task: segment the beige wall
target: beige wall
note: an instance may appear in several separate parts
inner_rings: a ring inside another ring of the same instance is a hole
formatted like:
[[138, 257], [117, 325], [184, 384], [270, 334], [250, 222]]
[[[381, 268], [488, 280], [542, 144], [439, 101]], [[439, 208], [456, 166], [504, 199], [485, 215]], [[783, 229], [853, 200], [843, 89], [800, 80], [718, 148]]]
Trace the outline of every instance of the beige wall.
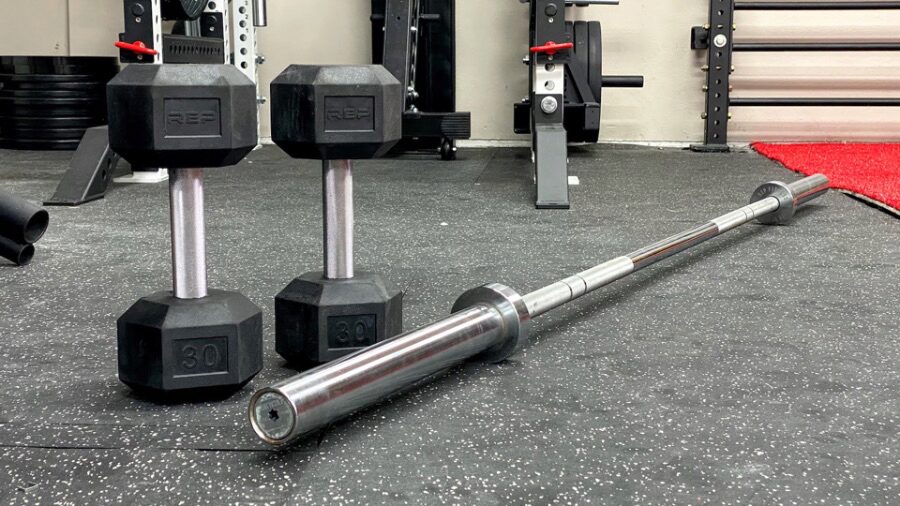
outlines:
[[[609, 140], [694, 142], [702, 137], [703, 73], [699, 70], [706, 55], [689, 50], [689, 27], [705, 23], [708, 7], [707, 0], [622, 0], [621, 5], [571, 9], [570, 19], [601, 20], [604, 26], [605, 73], [646, 75], [644, 90], [606, 90], [603, 103], [603, 139]], [[473, 137], [479, 139], [521, 139], [512, 133], [511, 105], [527, 92], [527, 71], [521, 60], [527, 45], [527, 7], [514, 0], [458, 0], [458, 83], [459, 108], [473, 113]], [[900, 96], [900, 53], [790, 54], [740, 54], [735, 56], [737, 95], [770, 96]], [[264, 91], [272, 77], [290, 63], [368, 63], [370, 53], [369, 0], [269, 0], [270, 26], [259, 32], [260, 50], [269, 60], [260, 70]], [[115, 55], [111, 45], [122, 26], [121, 0], [0, 0], [1, 12], [18, 14], [0, 19], [0, 54]], [[733, 141], [772, 139], [900, 140], [900, 108], [859, 109], [811, 108], [780, 109], [735, 109], [731, 129]], [[900, 12], [738, 12], [736, 38], [749, 41], [774, 36], [783, 41], [801, 38], [886, 40], [900, 39]], [[22, 15], [22, 5], [27, 3], [33, 15]]]
[[0, 12], [4, 13], [0, 19], [0, 54], [5, 55], [35, 54], [40, 55], [69, 55], [68, 5], [66, 0], [0, 0]]

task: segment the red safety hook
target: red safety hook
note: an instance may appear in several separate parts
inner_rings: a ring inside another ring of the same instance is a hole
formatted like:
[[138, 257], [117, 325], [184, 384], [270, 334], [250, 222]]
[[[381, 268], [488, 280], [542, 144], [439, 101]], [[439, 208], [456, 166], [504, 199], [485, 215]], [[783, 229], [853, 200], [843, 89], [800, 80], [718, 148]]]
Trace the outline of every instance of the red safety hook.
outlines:
[[145, 43], [138, 41], [130, 43], [119, 41], [115, 42], [115, 46], [121, 49], [127, 50], [133, 52], [137, 54], [150, 55], [157, 55], [158, 51], [154, 49], [146, 47]]
[[530, 50], [531, 53], [543, 53], [551, 55], [555, 55], [558, 51], [573, 48], [574, 44], [570, 42], [557, 44], [551, 40], [542, 46], [531, 47]]

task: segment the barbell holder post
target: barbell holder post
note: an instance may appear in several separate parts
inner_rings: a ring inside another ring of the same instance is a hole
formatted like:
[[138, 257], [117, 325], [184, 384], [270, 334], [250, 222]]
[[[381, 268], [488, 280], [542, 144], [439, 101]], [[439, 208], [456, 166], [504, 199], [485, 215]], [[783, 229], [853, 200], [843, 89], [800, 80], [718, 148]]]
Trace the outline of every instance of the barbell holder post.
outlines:
[[253, 23], [255, 27], [264, 27], [268, 26], [268, 17], [267, 0], [252, 0]]
[[465, 360], [475, 358], [490, 362], [502, 361], [512, 355], [526, 341], [529, 320], [662, 260], [754, 220], [772, 224], [783, 224], [791, 219], [797, 207], [827, 192], [830, 182], [822, 175], [814, 175], [789, 184], [772, 182], [761, 185], [753, 194], [750, 204], [659, 242], [606, 262], [520, 297], [515, 291], [502, 285], [490, 284], [466, 292], [457, 301], [450, 316], [432, 324], [381, 342], [358, 352], [258, 391], [250, 400], [249, 417], [252, 428], [263, 441], [274, 446], [288, 444]]
[[607, 88], [644, 88], [644, 76], [602, 76], [601, 83], [602, 81], [602, 87]]

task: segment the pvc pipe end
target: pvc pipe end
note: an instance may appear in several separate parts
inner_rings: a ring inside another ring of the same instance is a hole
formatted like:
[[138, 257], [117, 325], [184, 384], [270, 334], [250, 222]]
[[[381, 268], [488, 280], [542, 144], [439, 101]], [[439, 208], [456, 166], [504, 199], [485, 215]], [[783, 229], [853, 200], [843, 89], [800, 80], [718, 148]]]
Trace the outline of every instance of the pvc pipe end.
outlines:
[[35, 248], [31, 243], [22, 248], [16, 261], [17, 265], [21, 266], [25, 266], [31, 263], [33, 259], [35, 252]]
[[26, 224], [23, 233], [23, 237], [26, 243], [33, 244], [42, 238], [48, 228], [49, 222], [49, 213], [45, 210], [42, 209], [33, 215]]

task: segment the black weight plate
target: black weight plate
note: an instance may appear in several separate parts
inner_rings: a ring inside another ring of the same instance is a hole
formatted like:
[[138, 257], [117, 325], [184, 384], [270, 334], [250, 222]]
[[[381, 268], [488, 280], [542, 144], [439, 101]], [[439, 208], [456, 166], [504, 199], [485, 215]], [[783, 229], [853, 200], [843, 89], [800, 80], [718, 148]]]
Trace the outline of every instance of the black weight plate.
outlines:
[[603, 67], [602, 62], [602, 32], [601, 23], [596, 21], [588, 22], [588, 35], [589, 39], [588, 48], [588, 66], [589, 64], [588, 78], [590, 87], [594, 92], [595, 96], [599, 102], [601, 100]]
[[91, 116], [101, 118], [106, 118], [105, 106], [98, 104], [91, 106], [64, 106], [44, 107], [20, 106], [0, 103], [0, 115], [11, 116], [40, 117], [48, 117], [52, 118], [67, 117], [84, 117]]
[[[23, 99], [32, 99], [39, 100], [47, 98], [65, 98], [95, 100], [103, 100], [105, 96], [105, 92], [90, 92], [67, 90], [17, 90], [4, 88], [0, 88], [0, 98]], [[20, 104], [26, 102], [17, 100]]]
[[63, 66], [55, 68], [36, 67], [26, 66], [0, 66], [0, 72], [10, 74], [27, 76], [28, 75], [92, 75], [100, 77], [107, 76], [113, 76], [118, 72], [118, 68], [109, 68], [97, 69], [88, 67], [76, 66]]
[[106, 86], [106, 82], [57, 82], [53, 83], [16, 81], [18, 82], [0, 82], [0, 89], [13, 90], [60, 90], [79, 91], [89, 93], [103, 93]]
[[15, 74], [4, 72], [0, 72], [0, 82], [8, 82], [45, 83], [70, 83], [74, 82], [105, 83], [110, 79], [108, 77], [89, 74], [56, 75], [52, 74]]
[[87, 128], [100, 125], [104, 123], [103, 117], [97, 116], [69, 117], [56, 117], [0, 116], [0, 128], [7, 126], [13, 127], [34, 128]]
[[5, 105], [38, 107], [43, 108], [54, 108], [60, 106], [79, 106], [86, 107], [104, 103], [104, 97], [91, 96], [89, 97], [49, 97], [45, 98], [41, 97], [32, 98], [14, 97], [0, 95], [0, 108]]
[[[574, 48], [573, 55], [582, 70], [586, 71], [585, 78], [587, 78], [588, 68], [588, 27], [586, 21], [575, 21], [573, 27], [573, 40]], [[589, 101], [589, 97], [583, 97], [584, 100]]]
[[68, 128], [64, 129], [40, 128], [19, 128], [5, 127], [0, 123], [0, 137], [12, 139], [54, 140], [80, 140], [83, 136], [86, 128]]
[[207, 4], [207, 0], [162, 0], [162, 15], [164, 19], [171, 20], [193, 20], [199, 18]]
[[29, 74], [105, 74], [116, 73], [118, 69], [118, 62], [116, 58], [108, 57], [44, 57], [22, 56], [2, 56], [0, 60], [0, 72], [24, 75]]
[[51, 140], [29, 139], [9, 139], [0, 137], [0, 149], [31, 150], [75, 150], [78, 146], [81, 140]]

